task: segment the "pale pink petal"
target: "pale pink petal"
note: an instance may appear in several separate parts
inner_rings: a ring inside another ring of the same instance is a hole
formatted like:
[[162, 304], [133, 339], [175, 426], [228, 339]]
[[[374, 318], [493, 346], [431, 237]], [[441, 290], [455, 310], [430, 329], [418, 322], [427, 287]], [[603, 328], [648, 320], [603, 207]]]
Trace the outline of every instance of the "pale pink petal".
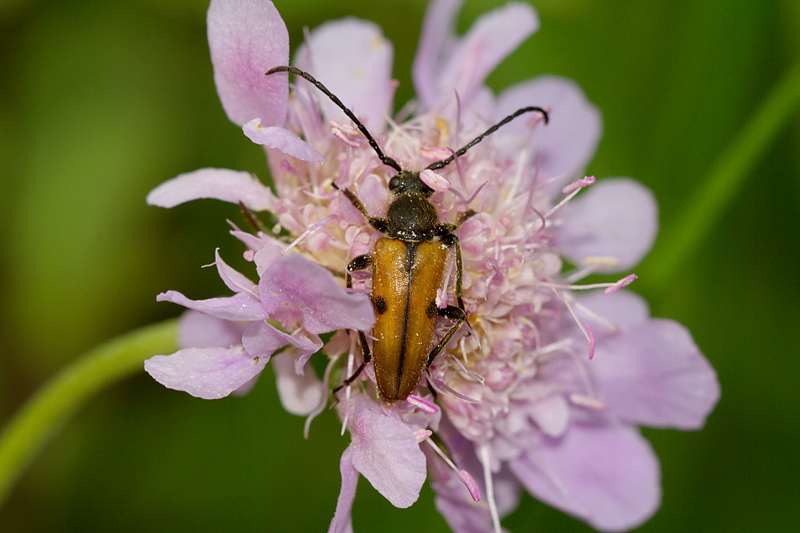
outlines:
[[303, 352], [308, 352], [313, 353], [322, 347], [322, 343], [315, 335], [313, 339], [304, 336], [296, 335], [290, 335], [281, 331], [264, 320], [250, 323], [244, 330], [242, 336], [242, 343], [249, 354], [253, 356], [268, 357], [272, 355], [276, 350], [288, 344], [297, 348]]
[[508, 55], [539, 28], [539, 21], [532, 7], [528, 4], [510, 3], [479, 17], [468, 32], [447, 57], [440, 57], [437, 88], [439, 105], [453, 101], [454, 92], [458, 94], [463, 105], [468, 105], [474, 95], [481, 87], [488, 74]]
[[499, 98], [495, 119], [499, 120], [523, 107], [537, 106], [548, 110], [549, 120], [547, 126], [540, 122], [531, 130], [530, 121], [523, 115], [502, 128], [497, 134], [502, 140], [501, 146], [505, 153], [514, 154], [524, 147], [531, 150], [540, 181], [553, 180], [548, 182], [548, 188], [554, 193], [568, 180], [580, 177], [591, 160], [602, 135], [602, 117], [598, 108], [589, 102], [579, 85], [570, 79], [553, 76], [542, 76], [513, 86], [504, 91]]
[[602, 271], [615, 272], [627, 270], [637, 265], [651, 248], [658, 230], [658, 207], [652, 191], [631, 178], [608, 178], [597, 182], [563, 208], [560, 218], [561, 223], [556, 229], [556, 245], [565, 257], [578, 264], [595, 257], [611, 257], [617, 260], [616, 267], [609, 266]]
[[268, 188], [249, 173], [222, 169], [206, 168], [179, 175], [159, 185], [148, 194], [146, 201], [150, 205], [168, 208], [196, 199], [210, 198], [238, 204], [240, 202], [252, 210], [257, 211], [272, 210], [277, 204], [277, 200]]
[[194, 348], [227, 347], [241, 342], [243, 328], [242, 323], [217, 318], [192, 310], [186, 312], [181, 316], [178, 331], [178, 345], [182, 348]]
[[699, 351], [687, 329], [672, 320], [653, 319], [620, 335], [609, 337], [598, 342], [595, 357], [589, 367], [596, 381], [598, 397], [607, 403], [613, 414], [628, 422], [659, 427], [674, 427], [682, 429], [700, 429], [718, 401], [720, 390], [715, 371]]
[[351, 444], [343, 453], [340, 460], [340, 471], [342, 479], [342, 483], [334, 517], [329, 527], [328, 533], [353, 533], [351, 511], [356, 491], [359, 474], [357, 470], [353, 467], [352, 460], [353, 451]]
[[183, 349], [169, 356], [155, 356], [145, 361], [145, 369], [156, 381], [169, 388], [184, 391], [194, 396], [205, 399], [217, 399], [227, 396], [261, 372], [269, 359], [250, 356], [240, 344], [225, 348], [197, 348]]
[[192, 300], [177, 291], [168, 291], [157, 296], [157, 301], [168, 301], [224, 320], [239, 321], [247, 321], [260, 320], [266, 318], [267, 314], [257, 299], [246, 293], [239, 293], [230, 297], [221, 297], [202, 300]]
[[273, 3], [267, 0], [261, 1], [212, 0], [207, 17], [208, 37], [215, 82], [220, 99], [228, 117], [232, 122], [240, 126], [258, 117], [268, 126], [282, 126], [285, 122], [288, 103], [288, 79], [286, 74], [264, 75], [272, 67], [289, 64], [289, 39], [286, 27]]
[[287, 412], [297, 415], [307, 415], [319, 407], [323, 399], [323, 385], [312, 369], [299, 375], [295, 370], [294, 358], [284, 353], [282, 353], [272, 358], [272, 367], [276, 376], [278, 393], [282, 405]]
[[[373, 134], [381, 130], [392, 103], [395, 86], [391, 79], [393, 52], [391, 43], [385, 39], [379, 26], [374, 23], [353, 18], [348, 18], [324, 23], [312, 31], [307, 42], [303, 43], [295, 55], [295, 65], [299, 68], [310, 72], [344, 103]], [[337, 106], [305, 81], [297, 79], [296, 84], [298, 89], [310, 91], [320, 103], [326, 119], [347, 124], [352, 123]]]
[[[351, 434], [352, 464], [390, 503], [400, 508], [410, 507], [417, 499], [422, 486], [426, 478], [426, 461], [412, 430], [405, 423], [370, 409], [369, 401], [361, 396], [352, 399], [354, 404], [349, 429]], [[377, 411], [379, 406], [373, 406]]]
[[247, 123], [243, 127], [243, 131], [248, 138], [254, 143], [276, 149], [286, 154], [301, 160], [309, 162], [324, 162], [324, 156], [312, 146], [290, 131], [278, 126], [270, 126], [266, 127], [262, 126], [259, 117]]
[[569, 405], [565, 398], [559, 394], [552, 394], [540, 400], [530, 403], [527, 408], [527, 413], [537, 425], [542, 432], [551, 437], [560, 437], [567, 429], [569, 421]]
[[249, 293], [255, 295], [257, 286], [251, 280], [228, 265], [222, 259], [219, 253], [219, 248], [215, 252], [215, 262], [219, 275], [228, 288], [236, 293], [243, 292]]
[[[650, 317], [650, 310], [647, 301], [639, 295], [629, 290], [622, 290], [607, 295], [600, 291], [594, 291], [579, 298], [580, 306], [589, 310], [594, 315], [578, 310], [582, 322], [588, 322], [597, 334], [602, 334], [623, 331], [648, 321]], [[597, 319], [597, 316], [604, 318], [607, 322], [603, 322]], [[613, 325], [613, 329], [609, 331], [609, 321]]]
[[522, 456], [510, 463], [511, 469], [519, 481], [537, 498], [584, 520], [597, 529], [603, 531], [622, 531], [636, 527], [651, 517], [660, 504], [660, 472], [658, 460], [649, 444], [634, 428], [616, 425], [596, 426], [573, 423], [564, 436], [557, 439], [546, 438]]
[[425, 109], [431, 109], [436, 105], [439, 96], [437, 84], [441, 58], [447, 57], [456, 41], [455, 32], [456, 16], [462, 4], [462, 0], [432, 0], [428, 5], [425, 13], [420, 41], [415, 57], [412, 70], [415, 91]]
[[290, 308], [302, 314], [304, 329], [311, 333], [318, 334], [340, 329], [368, 330], [375, 320], [372, 304], [367, 295], [347, 293], [343, 287], [338, 284], [328, 269], [298, 254], [290, 253], [274, 262], [261, 277], [260, 294], [263, 306], [270, 314], [282, 308]]

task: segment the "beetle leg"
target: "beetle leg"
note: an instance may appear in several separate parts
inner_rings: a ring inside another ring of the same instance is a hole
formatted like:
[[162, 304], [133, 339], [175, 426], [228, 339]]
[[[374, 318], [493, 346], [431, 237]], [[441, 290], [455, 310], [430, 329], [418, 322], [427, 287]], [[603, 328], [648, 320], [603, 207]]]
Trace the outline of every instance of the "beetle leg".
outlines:
[[464, 310], [455, 306], [447, 306], [446, 308], [438, 310], [439, 315], [455, 320], [455, 322], [444, 336], [429, 354], [427, 365], [430, 366], [435, 359], [443, 350], [447, 345], [453, 336], [458, 330], [464, 321], [466, 321], [466, 314]]
[[355, 257], [348, 265], [347, 268], [348, 273], [363, 270], [367, 268], [372, 265], [373, 260], [373, 256], [370, 254], [366, 254]]
[[371, 360], [371, 354], [367, 342], [366, 337], [363, 331], [358, 331], [359, 336], [359, 340], [362, 356], [362, 362], [353, 373], [353, 374], [344, 380], [340, 385], [333, 389], [332, 394], [335, 395], [338, 391], [354, 382], [360, 375], [366, 366]]
[[460, 242], [457, 236], [453, 232], [468, 219], [477, 213], [470, 209], [457, 217], [455, 224], [442, 224], [437, 229], [437, 233], [442, 237], [442, 241], [448, 246], [455, 245], [456, 261], [456, 269], [455, 292], [459, 308], [463, 311], [466, 311], [462, 300], [463, 292], [463, 267], [462, 252]]
[[[354, 382], [360, 375], [366, 365], [371, 359], [371, 355], [364, 331], [358, 331], [360, 348], [362, 357], [362, 362], [355, 371], [338, 386], [331, 391], [334, 396], [338, 391]], [[348, 271], [346, 275], [346, 282], [347, 288], [352, 288], [352, 278], [349, 271], [361, 269], [351, 269], [350, 267], [358, 261], [368, 261], [362, 268], [366, 268], [372, 262], [372, 255], [365, 254], [357, 257], [348, 266]]]
[[384, 219], [371, 216], [363, 204], [353, 192], [348, 189], [340, 189], [335, 182], [331, 185], [336, 189], [343, 193], [353, 205], [375, 229], [383, 233], [386, 233], [388, 229], [388, 224]]
[[465, 312], [465, 308], [462, 297], [463, 295], [463, 267], [462, 252], [460, 242], [457, 236], [452, 233], [447, 233], [441, 240], [448, 246], [455, 246], [456, 271], [455, 286], [455, 293], [459, 308]]

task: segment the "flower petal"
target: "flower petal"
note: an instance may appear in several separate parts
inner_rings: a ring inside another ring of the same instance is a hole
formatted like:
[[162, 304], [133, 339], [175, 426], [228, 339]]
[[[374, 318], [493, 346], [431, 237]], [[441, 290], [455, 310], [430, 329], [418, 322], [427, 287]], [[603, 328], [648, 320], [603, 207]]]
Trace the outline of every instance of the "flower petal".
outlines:
[[302, 375], [295, 372], [295, 364], [293, 359], [289, 354], [282, 353], [272, 358], [272, 367], [276, 376], [278, 393], [282, 405], [287, 412], [297, 415], [308, 415], [318, 407], [323, 400], [323, 386], [321, 382], [313, 371], [304, 372]]
[[257, 286], [251, 280], [228, 265], [223, 261], [219, 253], [219, 248], [215, 252], [215, 262], [219, 275], [228, 288], [233, 291], [238, 293], [243, 292], [249, 293], [255, 295]]
[[168, 388], [184, 391], [196, 397], [207, 399], [218, 399], [226, 396], [246, 383], [263, 370], [269, 358], [254, 358], [247, 353], [241, 345], [236, 345], [226, 348], [196, 348], [184, 349], [168, 356], [155, 356], [145, 361], [145, 370], [157, 381]]
[[422, 32], [418, 49], [415, 56], [412, 70], [414, 87], [417, 95], [423, 105], [427, 110], [435, 107], [439, 96], [437, 84], [437, 76], [440, 65], [440, 59], [449, 53], [456, 41], [455, 32], [456, 16], [462, 4], [462, 0], [432, 0], [428, 5], [424, 16]]
[[[298, 68], [310, 72], [344, 103], [372, 133], [380, 131], [390, 110], [396, 84], [391, 79], [393, 55], [392, 45], [383, 35], [380, 27], [374, 23], [353, 18], [327, 22], [314, 29], [295, 54], [295, 63]], [[338, 107], [326, 97], [317, 93], [315, 97], [321, 104], [326, 119], [349, 124], [350, 121]], [[308, 91], [317, 91], [312, 88]]]
[[324, 156], [312, 146], [290, 131], [278, 126], [263, 127], [259, 118], [255, 118], [243, 126], [243, 131], [248, 138], [254, 143], [276, 149], [286, 154], [301, 160], [309, 162], [324, 162]]
[[149, 205], [170, 208], [192, 200], [204, 198], [211, 198], [233, 203], [242, 203], [253, 211], [271, 210], [279, 203], [270, 190], [249, 173], [224, 169], [204, 168], [192, 172], [181, 174], [159, 185], [148, 194], [146, 200]]
[[228, 118], [234, 123], [241, 126], [259, 116], [267, 126], [282, 126], [285, 122], [288, 105], [288, 76], [284, 74], [265, 76], [266, 72], [273, 67], [289, 64], [289, 39], [286, 27], [273, 3], [269, 1], [255, 2], [244, 2], [233, 0], [212, 0], [207, 14], [208, 37], [217, 91]]
[[241, 323], [217, 318], [195, 311], [190, 310], [182, 314], [179, 325], [178, 344], [180, 348], [196, 348], [227, 347], [241, 342], [243, 327]]
[[337, 284], [331, 272], [324, 267], [298, 254], [290, 253], [274, 262], [261, 277], [260, 290], [262, 305], [271, 314], [283, 307], [291, 308], [302, 313], [303, 327], [310, 333], [318, 334], [340, 329], [368, 330], [375, 321], [372, 303], [367, 295], [347, 293], [344, 288]]
[[467, 105], [482, 86], [488, 74], [509, 54], [539, 28], [539, 20], [531, 5], [520, 3], [510, 3], [479, 17], [465, 36], [453, 47], [452, 52], [444, 56], [440, 55], [437, 71], [437, 106], [452, 102], [454, 91], [458, 94], [462, 104]]
[[560, 219], [562, 223], [556, 229], [556, 245], [563, 255], [578, 264], [595, 257], [611, 257], [617, 260], [616, 268], [610, 267], [603, 271], [616, 272], [627, 270], [637, 265], [651, 248], [658, 230], [658, 210], [656, 200], [649, 189], [631, 178], [614, 178], [599, 181], [563, 208]]
[[573, 423], [564, 436], [557, 439], [546, 438], [529, 452], [510, 463], [512, 471], [529, 492], [548, 504], [581, 518], [597, 529], [605, 531], [619, 531], [633, 528], [647, 520], [657, 509], [660, 503], [660, 475], [658, 461], [648, 442], [633, 428], [619, 425], [595, 426]]
[[328, 533], [353, 533], [351, 512], [357, 486], [359, 475], [358, 471], [353, 467], [352, 460], [353, 451], [350, 445], [343, 453], [340, 460], [340, 471], [342, 478], [342, 483], [334, 517], [330, 525]]
[[239, 293], [230, 297], [221, 297], [202, 300], [192, 300], [177, 291], [168, 291], [157, 296], [157, 301], [168, 301], [224, 320], [239, 321], [250, 321], [266, 319], [267, 315], [258, 300], [248, 293]]
[[687, 329], [672, 320], [653, 319], [620, 335], [609, 337], [598, 342], [594, 359], [589, 367], [596, 380], [598, 396], [606, 402], [612, 412], [623, 420], [634, 423], [660, 427], [674, 427], [682, 429], [700, 429], [718, 401], [720, 392], [715, 371], [699, 351]]
[[[609, 294], [605, 294], [601, 291], [596, 291], [579, 298], [580, 307], [588, 309], [592, 313], [611, 322], [615, 327], [614, 331], [620, 330], [624, 331], [647, 321], [650, 317], [650, 310], [647, 301], [639, 295], [629, 290], [622, 290]], [[579, 313], [582, 322], [589, 323], [595, 332], [602, 334], [608, 331], [608, 324], [600, 321], [596, 317], [584, 312], [579, 309]]]
[[297, 348], [304, 353], [313, 353], [323, 346], [318, 337], [310, 338], [300, 335], [293, 336], [283, 332], [262, 319], [249, 324], [245, 329], [242, 335], [242, 343], [247, 352], [252, 356], [269, 357], [278, 349], [288, 344]]
[[541, 76], [513, 86], [504, 91], [499, 98], [495, 119], [499, 120], [521, 108], [529, 106], [538, 106], [548, 110], [550, 120], [546, 126], [540, 123], [532, 131], [529, 126], [530, 120], [521, 117], [505, 126], [498, 132], [503, 150], [507, 153], [514, 153], [526, 146], [532, 149], [540, 181], [553, 180], [547, 184], [553, 194], [568, 180], [581, 174], [592, 159], [602, 134], [602, 117], [598, 108], [589, 102], [579, 85], [570, 79], [554, 76]]
[[351, 421], [348, 425], [351, 433], [352, 464], [390, 503], [400, 508], [407, 508], [416, 501], [426, 477], [426, 461], [412, 430], [401, 421], [371, 410], [369, 405], [370, 401], [359, 395], [352, 399], [354, 404]]
[[569, 406], [564, 396], [557, 394], [552, 394], [537, 401], [530, 402], [527, 409], [527, 413], [533, 420], [544, 434], [553, 437], [561, 436], [567, 429], [569, 422]]

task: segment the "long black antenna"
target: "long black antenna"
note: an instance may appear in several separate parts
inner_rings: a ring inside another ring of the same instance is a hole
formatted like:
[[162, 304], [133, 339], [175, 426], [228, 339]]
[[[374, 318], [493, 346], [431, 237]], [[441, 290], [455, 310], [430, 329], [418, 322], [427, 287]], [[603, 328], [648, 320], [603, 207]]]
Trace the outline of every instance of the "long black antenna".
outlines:
[[545, 124], [549, 122], [549, 117], [546, 111], [539, 107], [533, 106], [522, 108], [507, 116], [474, 139], [446, 159], [432, 163], [425, 169], [432, 170], [440, 169], [453, 162], [456, 158], [461, 156], [471, 148], [496, 131], [501, 127], [521, 115], [528, 112], [537, 111], [543, 114]]
[[[340, 99], [310, 74], [295, 67], [289, 66], [278, 66], [267, 71], [266, 76], [279, 72], [289, 72], [305, 79], [311, 83], [324, 94], [349, 117], [365, 137], [383, 164], [391, 167], [399, 173], [403, 171], [402, 167], [392, 158], [384, 154], [375, 140], [366, 128], [351, 110], [344, 105]], [[435, 170], [440, 169], [450, 164], [458, 157], [462, 156], [472, 147], [480, 142], [506, 124], [525, 113], [536, 111], [543, 115], [545, 124], [549, 122], [548, 113], [541, 107], [531, 106], [522, 108], [507, 116], [461, 148], [448, 158], [433, 163], [425, 168], [429, 170]]]
[[366, 138], [369, 144], [374, 150], [383, 164], [391, 167], [400, 173], [403, 170], [397, 162], [383, 153], [375, 140], [366, 128], [355, 115], [352, 111], [345, 106], [337, 96], [336, 96], [310, 74], [295, 67], [289, 66], [278, 66], [267, 71], [265, 75], [270, 75], [279, 72], [290, 72], [307, 80], [323, 93], [351, 119]]

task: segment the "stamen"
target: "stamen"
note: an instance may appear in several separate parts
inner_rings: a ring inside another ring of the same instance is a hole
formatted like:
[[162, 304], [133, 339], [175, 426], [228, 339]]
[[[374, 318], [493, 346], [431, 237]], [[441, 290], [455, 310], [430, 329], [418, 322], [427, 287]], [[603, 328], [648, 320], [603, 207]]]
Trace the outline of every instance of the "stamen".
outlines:
[[492, 519], [493, 529], [494, 533], [501, 533], [500, 520], [498, 511], [495, 500], [492, 475], [490, 467], [490, 462], [488, 446], [483, 442], [478, 448], [478, 457], [483, 466], [484, 482], [486, 487], [489, 511]]
[[480, 489], [472, 476], [465, 470], [459, 470], [450, 458], [431, 440], [427, 440], [428, 443], [450, 468], [457, 473], [459, 480], [465, 485], [474, 501], [476, 502], [480, 501], [481, 497]]
[[329, 123], [333, 136], [348, 146], [355, 148], [360, 146], [360, 140], [364, 137], [359, 135], [360, 132], [356, 129], [335, 121], [330, 121]]
[[441, 147], [421, 147], [419, 151], [420, 155], [426, 158], [434, 161], [439, 160], [445, 159], [450, 156], [454, 152], [450, 149]]
[[323, 396], [319, 405], [306, 417], [303, 434], [305, 439], [308, 439], [310, 432], [310, 427], [311, 423], [317, 416], [323, 412], [328, 402], [330, 375], [333, 367], [338, 360], [339, 356], [331, 358], [324, 372], [322, 381], [323, 391]]
[[629, 285], [637, 278], [635, 274], [631, 274], [613, 283], [607, 282], [581, 285], [568, 283], [558, 283], [541, 281], [537, 284], [542, 287], [554, 288], [561, 290], [570, 290], [574, 291], [598, 289], [603, 288], [604, 289], [604, 294], [610, 294]]
[[[478, 373], [467, 368], [461, 360], [448, 352], [448, 355], [453, 362], [459, 367], [458, 372], [460, 374], [468, 380], [477, 382], [482, 385], [485, 384], [485, 377]], [[465, 361], [467, 360], [464, 344], [465, 338], [462, 337], [460, 341], [462, 353]]]
[[441, 380], [432, 376], [428, 370], [429, 384], [439, 393], [446, 396], [471, 403], [480, 403], [480, 401], [467, 396], [454, 390], [448, 386]]
[[553, 289], [555, 293], [562, 301], [580, 330], [590, 344], [590, 360], [593, 356], [595, 346], [595, 342], [593, 334], [589, 325], [581, 323], [572, 306], [561, 290], [554, 289]]
[[294, 247], [313, 231], [323, 226], [336, 219], [339, 215], [330, 215], [317, 222], [308, 228], [284, 250], [284, 254]]
[[631, 283], [638, 278], [635, 274], [631, 274], [618, 281], [614, 284], [606, 289], [604, 292], [605, 295], [611, 294], [631, 284]]
[[[351, 389], [352, 383], [349, 383], [345, 388], [344, 410], [344, 414], [342, 422], [341, 435], [343, 436], [346, 430], [348, 419], [349, 421], [349, 403], [351, 396]], [[353, 373], [354, 361], [355, 359], [353, 341], [358, 342], [355, 338], [351, 342], [348, 357], [345, 376], [351, 376]]]
[[415, 407], [421, 411], [428, 414], [435, 414], [439, 412], [439, 408], [433, 403], [421, 397], [413, 395], [409, 395], [406, 400], [407, 402]]
[[[570, 186], [563, 188], [570, 191], [567, 195], [547, 212], [544, 216], [548, 218], [563, 207], [567, 203], [579, 192], [582, 187], [587, 185], [581, 185], [573, 189], [569, 189]], [[587, 177], [582, 179], [584, 180], [590, 178], [594, 179], [593, 177]], [[570, 185], [572, 185], [580, 182], [583, 180], [578, 180], [578, 181]]]
[[586, 187], [595, 183], [597, 179], [593, 176], [586, 176], [562, 188], [562, 193], [567, 194], [573, 191]]
[[429, 187], [435, 191], [445, 191], [449, 189], [451, 183], [444, 176], [428, 169], [423, 169], [419, 175], [420, 179]]
[[464, 203], [468, 205], [471, 204], [483, 188], [489, 183], [488, 180], [484, 182], [483, 182], [468, 199], [466, 199]]
[[568, 395], [569, 401], [575, 405], [594, 410], [603, 410], [607, 409], [607, 405], [603, 402], [593, 397], [578, 393], [572, 393]]
[[428, 439], [433, 433], [430, 429], [419, 429], [414, 431], [414, 435], [416, 439], [418, 444], [419, 444]]

